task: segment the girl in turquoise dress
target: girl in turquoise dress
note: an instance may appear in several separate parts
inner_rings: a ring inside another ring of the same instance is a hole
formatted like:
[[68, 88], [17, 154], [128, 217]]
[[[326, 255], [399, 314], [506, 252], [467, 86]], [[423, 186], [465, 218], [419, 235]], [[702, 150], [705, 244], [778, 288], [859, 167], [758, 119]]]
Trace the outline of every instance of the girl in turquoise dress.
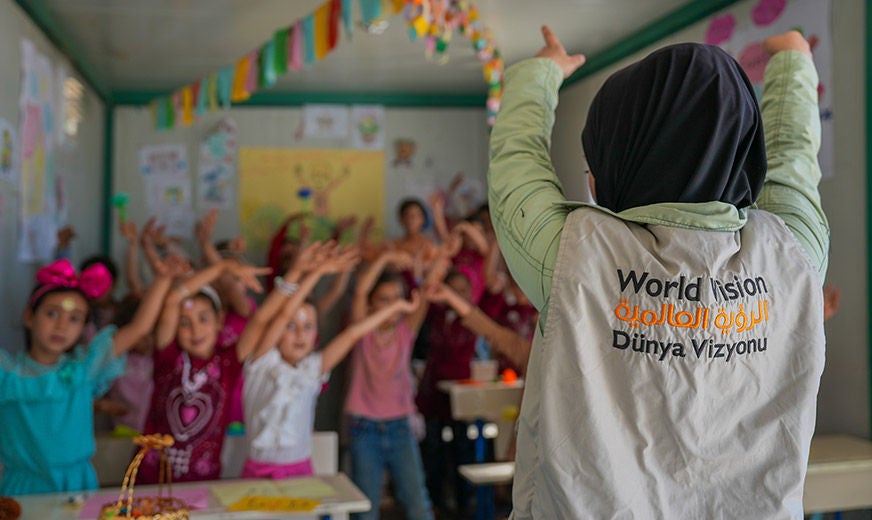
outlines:
[[168, 261], [145, 295], [133, 320], [125, 327], [106, 326], [86, 345], [78, 344], [90, 314], [89, 301], [102, 295], [111, 287], [112, 279], [105, 267], [99, 264], [86, 269], [79, 275], [65, 258], [43, 268], [37, 274], [37, 285], [31, 294], [24, 315], [26, 350], [15, 355], [0, 347], [0, 467], [0, 496], [93, 489], [99, 485], [90, 460], [95, 450], [93, 426], [93, 400], [107, 390], [114, 379], [124, 372], [126, 353], [139, 339], [152, 331], [173, 276], [183, 269], [178, 261]]

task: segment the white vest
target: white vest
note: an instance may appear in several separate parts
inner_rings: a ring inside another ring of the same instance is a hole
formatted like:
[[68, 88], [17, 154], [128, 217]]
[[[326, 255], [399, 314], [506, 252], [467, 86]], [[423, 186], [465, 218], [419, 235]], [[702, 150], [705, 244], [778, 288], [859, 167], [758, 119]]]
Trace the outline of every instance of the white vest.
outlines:
[[803, 518], [802, 493], [811, 438], [815, 425], [816, 397], [824, 364], [824, 338], [821, 282], [803, 249], [779, 218], [764, 211], [749, 211], [748, 223], [738, 232], [703, 231], [627, 222], [588, 206], [570, 212], [562, 234], [544, 333], [534, 339], [520, 419], [514, 492], [514, 519], [624, 519]]

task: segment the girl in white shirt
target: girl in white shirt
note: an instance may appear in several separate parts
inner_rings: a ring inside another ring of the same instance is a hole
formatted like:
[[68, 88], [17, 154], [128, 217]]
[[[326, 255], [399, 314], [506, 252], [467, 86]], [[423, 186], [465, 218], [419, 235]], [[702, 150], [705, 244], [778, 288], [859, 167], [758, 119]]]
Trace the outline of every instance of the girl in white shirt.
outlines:
[[406, 313], [418, 306], [418, 296], [414, 295], [412, 301], [400, 300], [390, 306], [347, 328], [322, 349], [315, 351], [318, 327], [316, 308], [304, 300], [322, 275], [353, 269], [358, 261], [358, 250], [341, 251], [333, 243], [321, 244], [316, 243], [305, 250], [296, 264], [284, 276], [275, 278], [275, 288], [249, 322], [239, 341], [255, 349], [245, 364], [243, 397], [249, 452], [242, 473], [243, 478], [269, 478], [280, 479], [313, 474], [311, 459], [315, 406], [318, 395], [331, 370], [347, 355], [358, 340], [397, 313]]

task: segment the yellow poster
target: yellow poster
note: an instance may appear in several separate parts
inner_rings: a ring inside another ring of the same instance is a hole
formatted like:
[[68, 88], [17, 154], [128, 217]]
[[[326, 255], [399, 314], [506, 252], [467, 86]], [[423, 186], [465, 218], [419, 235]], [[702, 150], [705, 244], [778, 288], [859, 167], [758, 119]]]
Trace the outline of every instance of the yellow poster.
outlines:
[[[315, 241], [330, 238], [335, 222], [343, 217], [354, 216], [358, 218], [358, 228], [369, 216], [374, 219], [373, 240], [380, 242], [384, 228], [384, 156], [382, 151], [329, 149], [256, 148], [242, 147], [239, 151], [239, 204], [241, 228], [251, 250], [265, 252], [271, 238], [289, 215], [301, 212], [307, 213], [306, 222]], [[291, 228], [288, 234], [292, 236], [299, 231]]]

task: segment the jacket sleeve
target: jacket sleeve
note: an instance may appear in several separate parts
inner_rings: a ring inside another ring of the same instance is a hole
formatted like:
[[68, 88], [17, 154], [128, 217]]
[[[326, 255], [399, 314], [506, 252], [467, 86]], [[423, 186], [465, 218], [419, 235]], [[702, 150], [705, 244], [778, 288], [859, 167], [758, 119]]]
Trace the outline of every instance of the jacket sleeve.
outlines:
[[537, 309], [544, 312], [548, 301], [560, 238], [568, 210], [556, 203], [565, 201], [562, 188], [550, 160], [551, 134], [562, 76], [560, 69], [553, 61], [545, 58], [533, 58], [518, 63], [506, 71], [502, 104], [491, 137], [488, 178], [490, 211], [500, 248], [515, 279]]
[[821, 126], [817, 98], [818, 77], [812, 59], [798, 51], [781, 51], [772, 57], [765, 71], [762, 110], [767, 153], [768, 169], [765, 183], [757, 202], [757, 207], [778, 215], [804, 248], [823, 281], [828, 264], [829, 228], [822, 207], [818, 187], [821, 177], [817, 156], [820, 145]]

